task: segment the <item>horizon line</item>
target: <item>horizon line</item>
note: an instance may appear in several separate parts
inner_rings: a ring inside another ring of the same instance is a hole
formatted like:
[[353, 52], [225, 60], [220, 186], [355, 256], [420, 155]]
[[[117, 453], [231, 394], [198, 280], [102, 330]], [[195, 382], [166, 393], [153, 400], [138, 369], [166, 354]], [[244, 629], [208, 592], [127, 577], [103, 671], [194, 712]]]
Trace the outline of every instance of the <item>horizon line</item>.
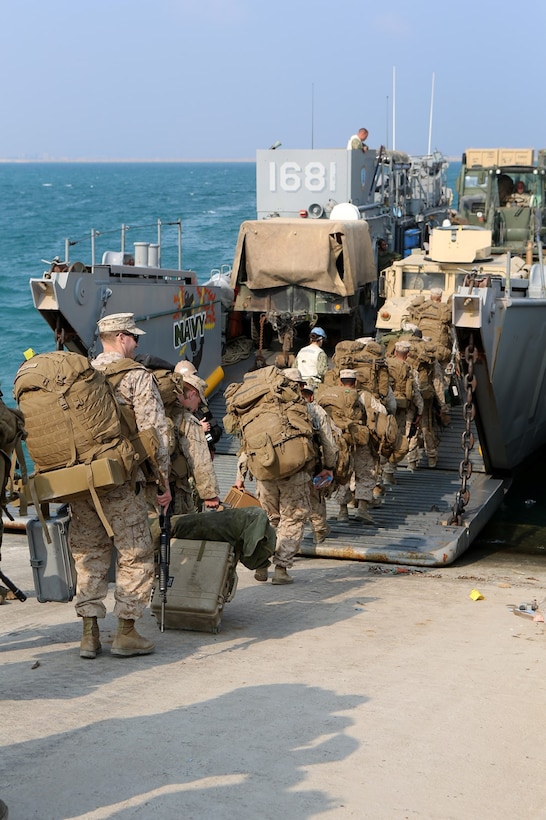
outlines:
[[179, 158], [91, 158], [84, 157], [78, 158], [6, 158], [0, 157], [0, 163], [5, 164], [11, 163], [15, 164], [36, 163], [41, 163], [45, 164], [50, 163], [158, 163], [225, 162], [256, 162], [255, 158], [250, 159], [242, 158], [191, 158], [187, 159]]

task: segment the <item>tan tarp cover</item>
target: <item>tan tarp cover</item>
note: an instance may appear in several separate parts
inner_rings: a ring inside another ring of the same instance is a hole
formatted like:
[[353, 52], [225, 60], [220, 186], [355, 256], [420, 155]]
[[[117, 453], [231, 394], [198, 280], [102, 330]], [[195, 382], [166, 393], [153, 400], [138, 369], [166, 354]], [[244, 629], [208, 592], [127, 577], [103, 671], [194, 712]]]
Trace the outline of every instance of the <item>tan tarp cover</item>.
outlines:
[[[231, 283], [232, 287], [244, 283], [252, 290], [298, 285], [343, 296], [353, 295], [359, 287], [376, 279], [376, 268], [367, 222], [360, 220], [343, 222], [324, 219], [298, 219], [274, 218], [269, 220], [247, 221], [241, 224], [235, 255]], [[343, 251], [343, 279], [336, 268], [336, 260]]]

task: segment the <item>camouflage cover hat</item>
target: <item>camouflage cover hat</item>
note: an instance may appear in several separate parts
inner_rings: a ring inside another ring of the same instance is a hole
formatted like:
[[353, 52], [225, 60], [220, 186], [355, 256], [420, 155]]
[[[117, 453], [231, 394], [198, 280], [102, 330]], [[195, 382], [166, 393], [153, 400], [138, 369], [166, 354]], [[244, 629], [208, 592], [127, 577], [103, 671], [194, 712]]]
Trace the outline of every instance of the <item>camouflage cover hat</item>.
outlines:
[[205, 391], [207, 387], [206, 382], [194, 373], [183, 373], [183, 380], [185, 385], [188, 384], [192, 387], [198, 391], [202, 401], [205, 402]]
[[283, 370], [283, 375], [288, 379], [295, 382], [303, 382], [304, 380], [299, 369], [295, 368], [288, 368]]
[[400, 340], [395, 343], [394, 349], [398, 351], [405, 352], [410, 350], [411, 346], [409, 342], [405, 340]]
[[133, 313], [119, 313], [105, 316], [96, 323], [100, 333], [113, 332], [122, 332], [134, 335], [145, 335], [147, 332], [141, 329], [136, 326]]
[[356, 380], [357, 376], [357, 372], [355, 370], [351, 369], [344, 369], [340, 371], [340, 379], [355, 380]]

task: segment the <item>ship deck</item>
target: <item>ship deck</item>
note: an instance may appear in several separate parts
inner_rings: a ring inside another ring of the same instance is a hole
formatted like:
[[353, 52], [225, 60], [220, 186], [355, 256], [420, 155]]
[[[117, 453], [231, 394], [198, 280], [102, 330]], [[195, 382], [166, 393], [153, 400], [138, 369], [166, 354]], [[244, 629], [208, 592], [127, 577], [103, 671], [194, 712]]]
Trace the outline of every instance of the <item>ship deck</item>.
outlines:
[[[338, 505], [330, 499], [327, 503], [327, 515], [331, 533], [321, 545], [315, 545], [311, 530], [307, 526], [301, 548], [302, 555], [419, 566], [439, 566], [451, 564], [468, 548], [501, 504], [508, 485], [506, 480], [493, 478], [486, 473], [480, 453], [478, 434], [474, 431], [476, 443], [471, 453], [472, 474], [468, 483], [470, 499], [465, 510], [463, 526], [449, 525], [457, 491], [460, 487], [459, 466], [462, 458], [461, 439], [464, 427], [461, 409], [456, 407], [452, 411], [452, 424], [443, 430], [437, 469], [430, 469], [423, 464], [414, 474], [406, 469], [403, 462], [397, 469], [396, 484], [387, 488], [380, 507], [371, 511], [376, 525], [366, 525], [353, 516], [348, 523], [337, 522]], [[218, 445], [214, 464], [223, 499], [232, 485], [236, 474], [237, 438], [224, 434]], [[248, 358], [226, 367], [224, 384], [241, 380], [254, 361], [252, 353]], [[8, 507], [15, 520], [3, 519], [6, 532], [24, 530], [29, 516], [20, 517], [16, 509]], [[225, 414], [223, 391], [219, 390], [210, 401], [210, 408], [216, 419], [221, 420]], [[273, 364], [274, 352], [266, 353], [266, 359]], [[247, 482], [247, 490], [255, 491], [254, 482]], [[350, 516], [355, 515], [349, 506]], [[28, 512], [33, 516], [33, 507]]]

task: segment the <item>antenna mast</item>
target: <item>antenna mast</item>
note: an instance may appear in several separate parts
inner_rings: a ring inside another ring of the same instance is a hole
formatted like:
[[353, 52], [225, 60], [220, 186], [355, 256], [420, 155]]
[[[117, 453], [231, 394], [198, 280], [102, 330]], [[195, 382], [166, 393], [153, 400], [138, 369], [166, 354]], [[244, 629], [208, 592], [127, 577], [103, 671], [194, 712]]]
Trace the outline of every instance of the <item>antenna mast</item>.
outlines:
[[396, 79], [396, 70], [393, 65], [392, 88], [393, 105], [392, 114], [393, 125], [392, 136], [392, 145], [393, 151], [396, 150], [396, 111], [395, 107], [396, 95], [395, 85]]
[[434, 89], [435, 78], [435, 74], [433, 71], [432, 76], [432, 82], [431, 95], [430, 110], [429, 125], [428, 148], [428, 156], [432, 155], [431, 154], [432, 126], [433, 116]]
[[311, 148], [314, 149], [314, 82], [311, 85]]

